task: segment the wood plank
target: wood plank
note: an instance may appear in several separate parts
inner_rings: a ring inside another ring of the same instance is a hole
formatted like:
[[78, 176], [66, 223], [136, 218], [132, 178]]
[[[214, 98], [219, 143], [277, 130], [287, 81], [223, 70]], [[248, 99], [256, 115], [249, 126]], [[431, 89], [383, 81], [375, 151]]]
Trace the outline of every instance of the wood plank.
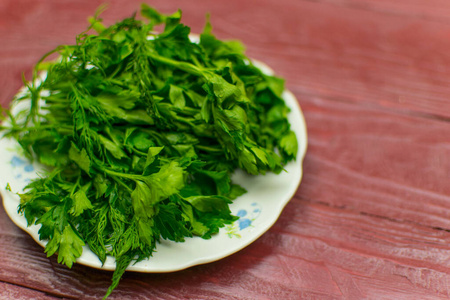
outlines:
[[[240, 31], [241, 39], [251, 41], [248, 53], [257, 58], [266, 61], [286, 79], [290, 87], [297, 86], [305, 93], [322, 97], [344, 101], [351, 101], [366, 105], [375, 105], [403, 111], [426, 113], [432, 116], [448, 118], [450, 109], [448, 100], [450, 71], [450, 57], [446, 49], [450, 49], [450, 25], [426, 20], [420, 21], [413, 17], [401, 17], [381, 14], [371, 11], [359, 11], [346, 7], [336, 7], [330, 10], [328, 4], [300, 1], [286, 6], [282, 5], [268, 4], [274, 16], [283, 16], [281, 23], [286, 25], [278, 27], [269, 22], [264, 22], [262, 7], [260, 13], [252, 11], [259, 29], [256, 33], [249, 30]], [[242, 9], [234, 22], [239, 24], [251, 12]], [[228, 28], [224, 24], [220, 28]]]
[[[375, 216], [363, 215], [354, 210], [332, 207], [302, 199], [295, 198], [290, 204], [292, 209], [286, 209], [283, 214], [286, 215], [286, 223], [280, 220], [268, 234], [273, 236], [278, 254], [285, 256], [293, 270], [305, 269], [292, 266], [291, 256], [329, 271], [329, 275], [335, 282], [344, 299], [406, 299], [410, 298], [431, 299], [448, 298], [449, 263], [446, 258], [449, 253], [449, 232], [438, 231], [418, 225], [404, 222], [395, 222]], [[304, 271], [299, 278], [306, 280], [310, 277], [312, 281], [316, 276], [311, 272]]]
[[308, 100], [304, 95], [302, 104], [305, 110], [309, 133], [309, 141], [308, 158], [305, 162], [305, 171], [303, 197], [320, 202], [328, 203], [334, 207], [349, 208], [365, 213], [403, 221], [421, 224], [425, 226], [446, 229], [450, 228], [450, 188], [443, 178], [447, 178], [450, 155], [448, 142], [442, 139], [450, 129], [450, 124], [442, 121], [388, 112], [377, 108], [362, 108], [356, 105], [318, 98]]
[[450, 19], [450, 3], [445, 0], [430, 0], [426, 1], [420, 0], [398, 0], [394, 1], [384, 0], [308, 0], [311, 1], [325, 3], [339, 6], [343, 6], [359, 10], [371, 10], [379, 13], [400, 16], [412, 16], [418, 19], [422, 19], [448, 23]]
[[44, 300], [57, 299], [57, 298], [35, 290], [29, 289], [14, 285], [2, 282], [0, 282], [0, 299], [4, 299], [27, 300], [31, 299], [36, 300]]

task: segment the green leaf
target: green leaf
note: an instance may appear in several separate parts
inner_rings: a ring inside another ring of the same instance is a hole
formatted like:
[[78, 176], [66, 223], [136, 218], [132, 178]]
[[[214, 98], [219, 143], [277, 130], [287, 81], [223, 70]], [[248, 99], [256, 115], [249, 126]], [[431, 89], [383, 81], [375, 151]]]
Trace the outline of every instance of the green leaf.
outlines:
[[82, 189], [80, 189], [74, 194], [72, 198], [73, 200], [73, 205], [71, 209], [69, 211], [73, 216], [77, 217], [87, 209], [92, 209], [93, 207], [90, 200], [88, 198], [85, 193]]
[[224, 211], [229, 213], [230, 211], [228, 205], [231, 201], [226, 197], [215, 195], [210, 196], [193, 196], [182, 199], [189, 203], [198, 210], [202, 212]]
[[105, 194], [107, 190], [108, 186], [108, 180], [102, 175], [98, 173], [97, 173], [95, 177], [94, 176], [93, 184], [96, 191], [96, 198], [99, 198]]
[[122, 150], [120, 146], [110, 140], [102, 135], [98, 135], [99, 142], [103, 145], [105, 149], [111, 153], [115, 158], [120, 160], [121, 159], [128, 156], [127, 155], [123, 150]]
[[116, 264], [116, 268], [113, 275], [112, 279], [112, 283], [111, 285], [108, 289], [103, 299], [104, 300], [108, 297], [117, 286], [119, 284], [120, 280], [125, 272], [125, 271], [132, 261], [133, 259], [134, 258], [129, 255], [123, 255], [119, 257], [117, 257]]
[[215, 112], [215, 115], [218, 121], [220, 121], [221, 126], [225, 129], [226, 132], [244, 130], [247, 122], [247, 115], [244, 109], [237, 105], [233, 106], [233, 108], [223, 110], [218, 108]]
[[260, 161], [266, 165], [270, 164], [269, 163], [267, 155], [265, 151], [259, 148], [255, 147], [251, 147], [251, 150]]
[[148, 150], [145, 166], [144, 167], [146, 168], [155, 161], [156, 156], [165, 148], [163, 147], [149, 147]]
[[239, 89], [234, 85], [228, 82], [222, 77], [216, 74], [209, 72], [205, 72], [204, 75], [205, 77], [212, 86], [214, 94], [218, 99], [220, 103], [231, 96], [237, 96], [235, 97], [241, 96], [241, 90]]
[[66, 265], [71, 268], [76, 259], [81, 256], [82, 248], [85, 244], [84, 242], [72, 228], [70, 225], [66, 225], [63, 230], [61, 235], [60, 231], [55, 228], [53, 236], [47, 244], [45, 248], [45, 253], [46, 251], [48, 257], [58, 252], [58, 263], [62, 263]]
[[131, 194], [132, 203], [135, 214], [138, 218], [152, 218], [155, 214], [155, 210], [154, 205], [161, 200], [162, 200], [157, 193], [157, 189], [150, 186], [145, 182], [137, 180], [135, 188]]
[[154, 243], [154, 231], [152, 228], [154, 225], [154, 221], [153, 217], [158, 213], [157, 208], [154, 206], [159, 202], [178, 192], [184, 185], [183, 169], [178, 166], [178, 163], [173, 161], [168, 164], [162, 166], [159, 172], [146, 176], [142, 176], [135, 178], [136, 186], [131, 195], [132, 204], [135, 215], [138, 222], [139, 236], [146, 244], [151, 245]]
[[52, 237], [46, 245], [45, 248], [45, 252], [47, 255], [47, 257], [49, 257], [56, 253], [58, 251], [61, 238], [61, 235], [57, 229], [53, 229], [53, 235]]
[[282, 137], [280, 141], [280, 145], [281, 149], [285, 152], [291, 157], [295, 157], [298, 151], [298, 144], [296, 136], [294, 132], [290, 130], [287, 134]]
[[185, 202], [181, 201], [180, 203], [181, 209], [183, 213], [182, 214], [186, 222], [187, 220], [191, 226], [191, 232], [195, 235], [199, 236], [203, 236], [208, 233], [209, 229], [209, 228], [202, 223], [198, 221], [196, 216], [194, 216], [194, 214], [193, 207], [189, 204]]
[[284, 79], [274, 76], [270, 76], [264, 75], [264, 79], [266, 80], [267, 84], [267, 85], [273, 92], [273, 93], [279, 97], [281, 97], [282, 94], [284, 90], [284, 83], [285, 83]]
[[181, 216], [182, 212], [175, 203], [169, 203], [167, 204], [163, 204], [158, 206], [158, 213], [155, 218], [155, 226], [158, 228], [162, 238], [167, 239], [178, 242], [183, 242], [185, 239], [185, 237], [191, 237], [192, 233], [187, 229], [186, 224], [184, 220]]
[[239, 185], [235, 184], [232, 184], [231, 187], [230, 193], [226, 196], [231, 200], [233, 200], [246, 193], [248, 191], [244, 189], [244, 188]]
[[38, 232], [40, 240], [43, 240], [50, 239], [55, 231], [55, 221], [53, 218], [53, 209], [48, 211], [38, 218], [35, 223], [36, 225], [41, 224], [41, 227]]
[[152, 25], [157, 25], [162, 23], [166, 21], [167, 16], [160, 13], [156, 10], [148, 5], [144, 3], [142, 3], [141, 6], [141, 15], [146, 18], [149, 19]]
[[72, 228], [70, 225], [66, 225], [60, 239], [58, 254], [58, 262], [67, 265], [70, 269], [78, 257], [80, 257], [83, 249], [82, 248], [85, 244], [84, 242]]
[[246, 148], [244, 148], [239, 157], [239, 163], [241, 167], [249, 173], [252, 174], [256, 175], [258, 173], [258, 169], [256, 159], [254, 155]]
[[180, 88], [174, 85], [170, 85], [169, 99], [174, 106], [181, 109], [185, 107], [185, 103], [186, 103], [183, 93], [183, 90]]
[[143, 177], [143, 180], [156, 191], [158, 197], [158, 201], [162, 200], [178, 192], [184, 185], [184, 171], [175, 160], [171, 162], [162, 166], [158, 173], [152, 174], [146, 177]]
[[[216, 188], [212, 191], [212, 193], [220, 195], [227, 195], [230, 191], [230, 183], [231, 181], [230, 176], [228, 172], [224, 170], [219, 172], [215, 171], [203, 170], [198, 170], [198, 174], [199, 173], [208, 177], [213, 180], [214, 183]], [[196, 178], [201, 180], [200, 184], [207, 185], [211, 187], [213, 185], [212, 183], [205, 180], [206, 179], [196, 174]]]
[[74, 143], [72, 143], [68, 155], [70, 159], [74, 162], [83, 170], [84, 170], [88, 175], [90, 171], [90, 167], [91, 163], [86, 151], [84, 148], [80, 151], [76, 146]]

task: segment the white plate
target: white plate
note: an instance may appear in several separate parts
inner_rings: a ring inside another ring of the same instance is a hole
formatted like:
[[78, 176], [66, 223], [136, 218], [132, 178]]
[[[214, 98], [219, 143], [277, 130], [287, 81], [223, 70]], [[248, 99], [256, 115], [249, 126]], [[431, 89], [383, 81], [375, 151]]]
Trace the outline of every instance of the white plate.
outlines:
[[[219, 233], [208, 240], [197, 237], [187, 238], [185, 242], [179, 243], [163, 240], [157, 246], [156, 250], [151, 258], [129, 266], [127, 270], [131, 271], [155, 273], [160, 272], [171, 272], [184, 269], [192, 266], [215, 261], [230, 255], [242, 249], [252, 243], [270, 228], [278, 218], [285, 206], [294, 195], [302, 178], [302, 162], [307, 148], [307, 136], [304, 118], [296, 98], [291, 92], [285, 90], [283, 97], [291, 111], [288, 117], [293, 131], [296, 133], [299, 145], [297, 160], [286, 165], [286, 171], [278, 175], [271, 173], [261, 176], [250, 176], [238, 171], [233, 176], [233, 182], [237, 183], [244, 187], [248, 192], [234, 201], [230, 206], [232, 213], [240, 217], [236, 222], [221, 229]], [[23, 215], [18, 214], [19, 197], [14, 193], [10, 192], [5, 189], [8, 182], [13, 192], [22, 192], [26, 184], [33, 178], [37, 177], [36, 173], [41, 167], [35, 163], [31, 164], [21, 154], [20, 147], [16, 141], [8, 139], [0, 139], [0, 192], [3, 198], [3, 204], [8, 215], [16, 225], [31, 235], [34, 240], [42, 246], [46, 246], [46, 241], [40, 241], [38, 233], [40, 226], [35, 225], [27, 227], [26, 220]], [[103, 267], [97, 256], [85, 245], [82, 255], [77, 259], [77, 263], [96, 268], [107, 270], [115, 270], [115, 261], [113, 257], [108, 257]], [[259, 62], [254, 62], [266, 73], [272, 73], [271, 69]]]

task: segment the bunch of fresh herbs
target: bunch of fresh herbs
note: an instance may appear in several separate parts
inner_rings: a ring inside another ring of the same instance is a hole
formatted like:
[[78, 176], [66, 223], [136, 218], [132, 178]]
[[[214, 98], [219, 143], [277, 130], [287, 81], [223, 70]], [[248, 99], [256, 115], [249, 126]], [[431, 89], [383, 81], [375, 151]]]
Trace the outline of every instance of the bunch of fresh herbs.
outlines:
[[[36, 66], [33, 80], [26, 82], [27, 93], [13, 102], [32, 101], [27, 110], [14, 114], [8, 111], [8, 125], [3, 126], [4, 136], [16, 138], [28, 157], [48, 166], [47, 171], [28, 185], [20, 196], [19, 210], [30, 224], [40, 225], [40, 239], [49, 241], [44, 249], [48, 256], [57, 254], [59, 262], [70, 267], [82, 253], [82, 247], [87, 244], [103, 263], [108, 255], [116, 258], [116, 269], [106, 298], [117, 285], [126, 268], [133, 262], [150, 258], [160, 238], [181, 242], [187, 237], [198, 236], [207, 239], [237, 218], [230, 213], [229, 204], [246, 191], [229, 178], [235, 169], [240, 168], [253, 175], [282, 171], [284, 164], [296, 157], [297, 140], [287, 120], [288, 109], [281, 97], [284, 87], [283, 79], [263, 74], [244, 54], [243, 46], [237, 41], [220, 41], [213, 35], [208, 21], [198, 42], [190, 41], [190, 28], [180, 23], [181, 11], [166, 16], [143, 3], [141, 10], [142, 21], [133, 16], [108, 27], [104, 26], [98, 16], [91, 18], [88, 30], [77, 36], [76, 44], [61, 46], [45, 55]], [[36, 80], [41, 69], [47, 73], [43, 81]], [[154, 27], [161, 24], [165, 28], [160, 34], [154, 32]], [[46, 57], [56, 53], [59, 58], [49, 62]]]

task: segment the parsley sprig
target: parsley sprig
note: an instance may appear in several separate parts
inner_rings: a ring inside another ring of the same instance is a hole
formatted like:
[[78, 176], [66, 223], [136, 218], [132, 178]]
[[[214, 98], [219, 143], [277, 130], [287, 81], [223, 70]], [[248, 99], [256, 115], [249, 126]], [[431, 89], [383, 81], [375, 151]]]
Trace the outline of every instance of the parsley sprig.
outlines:
[[[199, 236], [208, 240], [222, 227], [236, 220], [230, 211], [229, 204], [246, 190], [231, 181], [231, 174], [238, 168], [255, 175], [271, 172], [280, 173], [287, 162], [294, 159], [297, 152], [297, 140], [287, 120], [288, 109], [281, 97], [284, 88], [282, 79], [264, 74], [245, 56], [243, 47], [239, 42], [218, 40], [211, 32], [211, 25], [208, 21], [198, 43], [190, 41], [190, 28], [180, 23], [181, 11], [166, 16], [143, 3], [141, 10], [142, 21], [132, 16], [107, 28], [97, 16], [91, 18], [88, 30], [77, 36], [76, 44], [60, 46], [45, 55], [36, 66], [33, 80], [25, 83], [28, 89], [26, 94], [15, 101], [30, 101], [29, 108], [16, 114], [9, 113], [8, 125], [4, 125], [5, 136], [17, 139], [29, 158], [48, 166], [48, 170], [28, 185], [20, 196], [19, 210], [30, 224], [42, 225], [39, 231], [40, 239], [48, 240], [45, 250], [48, 256], [57, 254], [59, 262], [71, 267], [87, 244], [104, 264], [108, 254], [116, 259], [116, 270], [105, 298], [111, 293], [130, 264], [150, 257], [161, 238], [183, 243], [186, 237]], [[164, 24], [164, 31], [158, 34], [153, 32], [155, 25]], [[38, 72], [44, 68], [46, 78], [38, 82]], [[47, 57], [57, 53], [58, 61], [48, 61]]]

